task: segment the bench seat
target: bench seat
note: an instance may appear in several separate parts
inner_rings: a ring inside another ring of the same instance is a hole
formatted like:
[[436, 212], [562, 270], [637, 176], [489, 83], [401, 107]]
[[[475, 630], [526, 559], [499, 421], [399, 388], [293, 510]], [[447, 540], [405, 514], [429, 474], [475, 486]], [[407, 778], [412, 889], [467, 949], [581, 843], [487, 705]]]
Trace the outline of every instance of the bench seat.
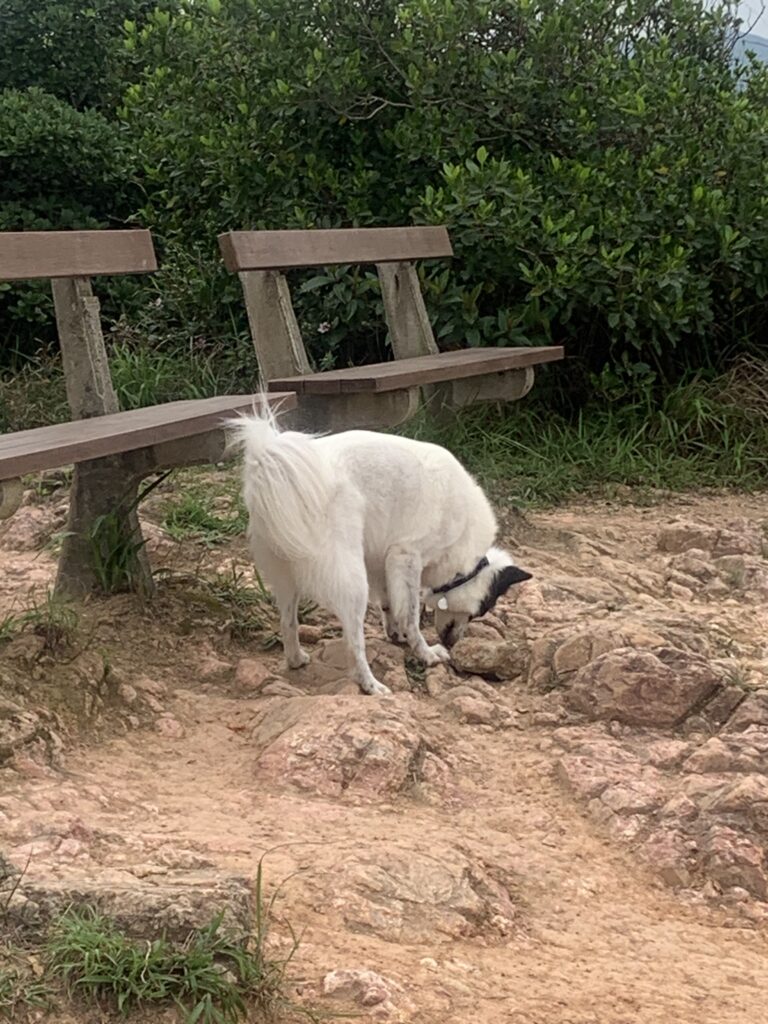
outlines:
[[278, 377], [268, 382], [269, 391], [293, 391], [300, 395], [319, 395], [387, 392], [518, 369], [559, 360], [564, 357], [564, 349], [559, 346], [498, 348], [477, 348], [399, 359], [392, 361], [298, 376]]
[[[122, 412], [0, 435], [0, 480], [8, 480], [26, 474], [152, 446], [164, 442], [196, 436], [219, 427], [223, 419], [241, 413], [247, 413], [262, 401], [258, 395], [222, 396], [205, 399], [176, 401], [158, 406]], [[269, 395], [270, 406], [285, 409], [295, 408], [297, 401], [294, 393], [278, 393]]]

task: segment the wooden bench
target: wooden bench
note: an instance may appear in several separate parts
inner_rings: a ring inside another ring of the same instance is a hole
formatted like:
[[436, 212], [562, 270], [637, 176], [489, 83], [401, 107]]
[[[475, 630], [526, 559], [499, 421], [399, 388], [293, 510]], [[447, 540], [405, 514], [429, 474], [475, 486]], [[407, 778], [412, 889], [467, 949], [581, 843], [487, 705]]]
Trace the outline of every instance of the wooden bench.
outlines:
[[[434, 411], [444, 414], [477, 401], [508, 401], [522, 398], [533, 387], [535, 366], [564, 358], [560, 346], [529, 348], [475, 348], [439, 353], [426, 311], [414, 260], [451, 257], [453, 253], [447, 230], [442, 227], [411, 227], [324, 230], [234, 231], [219, 235], [219, 243], [226, 269], [239, 273], [260, 371], [270, 391], [294, 390], [300, 397], [296, 425], [325, 430], [393, 427], [412, 417], [425, 399]], [[376, 264], [394, 361], [313, 374], [295, 315], [285, 271], [298, 268], [365, 263]]]
[[[13, 514], [22, 499], [21, 476], [70, 464], [76, 465], [70, 495], [69, 520], [59, 559], [56, 590], [69, 596], [79, 596], [97, 588], [99, 581], [94, 561], [95, 527], [109, 517], [126, 560], [125, 576], [134, 588], [148, 594], [152, 591], [152, 577], [143, 546], [136, 510], [140, 481], [161, 469], [220, 460], [227, 442], [220, 422], [226, 417], [252, 409], [259, 396], [224, 396], [120, 412], [112, 383], [101, 326], [98, 300], [91, 291], [90, 276], [150, 272], [158, 267], [149, 231], [122, 231], [29, 232], [0, 234], [0, 282], [49, 277], [52, 285], [71, 422], [0, 435], [0, 519]], [[289, 409], [295, 407], [296, 396], [288, 394], [270, 396], [270, 404]]]

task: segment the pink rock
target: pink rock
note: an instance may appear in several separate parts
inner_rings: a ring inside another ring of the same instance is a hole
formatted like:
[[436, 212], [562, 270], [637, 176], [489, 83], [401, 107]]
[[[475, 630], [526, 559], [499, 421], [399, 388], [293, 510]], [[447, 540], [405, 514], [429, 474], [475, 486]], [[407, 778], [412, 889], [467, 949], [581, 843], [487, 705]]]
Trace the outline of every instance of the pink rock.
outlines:
[[235, 671], [234, 682], [238, 689], [245, 692], [258, 691], [274, 674], [270, 667], [261, 660], [250, 658], [243, 658], [238, 661]]
[[490, 725], [495, 721], [495, 709], [493, 704], [481, 697], [468, 695], [461, 695], [449, 700], [447, 706], [457, 714], [461, 720], [469, 724], [483, 724]]
[[644, 814], [654, 811], [663, 804], [665, 793], [662, 787], [650, 781], [639, 779], [611, 785], [603, 792], [600, 798], [603, 803], [616, 813], [621, 815], [638, 814]]
[[167, 738], [174, 739], [182, 739], [186, 734], [183, 726], [174, 716], [165, 714], [156, 720], [154, 727], [156, 732]]
[[323, 993], [327, 996], [341, 996], [365, 1008], [374, 1007], [378, 1018], [406, 1021], [412, 1009], [412, 1005], [406, 996], [403, 987], [392, 979], [384, 977], [370, 970], [343, 970], [337, 969], [326, 974], [323, 980]]
[[719, 531], [714, 527], [683, 520], [679, 520], [661, 529], [658, 540], [658, 550], [674, 553], [678, 553], [693, 549], [711, 551], [716, 541]]
[[695, 867], [695, 857], [692, 856], [688, 841], [683, 833], [672, 828], [662, 828], [654, 831], [638, 850], [659, 875], [666, 884], [674, 888], [686, 887], [690, 885], [693, 877], [692, 872]]
[[652, 651], [621, 648], [602, 655], [579, 671], [567, 695], [568, 702], [576, 709], [594, 719], [614, 719], [631, 725], [672, 726], [682, 721], [690, 710], [715, 691], [720, 680], [704, 657], [665, 646]]
[[723, 888], [737, 886], [764, 900], [768, 897], [768, 876], [765, 869], [765, 854], [763, 849], [751, 840], [726, 826], [715, 826], [704, 839], [702, 846], [702, 862], [709, 876]]

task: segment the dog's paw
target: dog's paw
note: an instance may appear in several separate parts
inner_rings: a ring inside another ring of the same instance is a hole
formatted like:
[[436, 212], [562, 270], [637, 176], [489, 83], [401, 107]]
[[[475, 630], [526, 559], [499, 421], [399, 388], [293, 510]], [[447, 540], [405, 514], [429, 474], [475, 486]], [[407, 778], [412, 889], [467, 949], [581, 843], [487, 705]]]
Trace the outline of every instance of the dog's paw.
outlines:
[[383, 696], [391, 694], [392, 690], [390, 688], [374, 679], [374, 680], [360, 684], [360, 688], [364, 694], [376, 696]]
[[450, 661], [450, 652], [442, 645], [427, 646], [422, 659], [427, 666], [432, 666]]
[[289, 669], [299, 669], [310, 663], [310, 657], [303, 649], [299, 649], [298, 654], [291, 657], [286, 656], [286, 662]]

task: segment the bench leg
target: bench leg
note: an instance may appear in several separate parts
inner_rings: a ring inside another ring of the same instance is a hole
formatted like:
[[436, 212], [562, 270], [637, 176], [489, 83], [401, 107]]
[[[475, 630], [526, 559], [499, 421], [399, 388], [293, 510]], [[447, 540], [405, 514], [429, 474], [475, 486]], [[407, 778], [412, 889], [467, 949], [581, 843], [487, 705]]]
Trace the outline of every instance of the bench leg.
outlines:
[[131, 590], [150, 597], [154, 590], [153, 580], [137, 516], [138, 489], [143, 475], [141, 467], [131, 453], [80, 463], [75, 467], [70, 496], [69, 520], [60, 555], [55, 589], [56, 593], [66, 597], [81, 598], [93, 592]]
[[23, 495], [23, 487], [20, 478], [5, 480], [0, 480], [0, 520], [8, 518], [12, 516], [20, 506]]
[[284, 423], [286, 429], [335, 433], [341, 431], [353, 429], [381, 430], [398, 426], [414, 416], [420, 406], [420, 389], [415, 387], [396, 391], [376, 393], [313, 395], [300, 395], [298, 408], [285, 414]]
[[530, 392], [534, 382], [534, 367], [520, 368], [424, 387], [426, 407], [431, 416], [438, 422], [451, 423], [455, 417], [456, 410], [481, 402], [506, 402], [520, 400]]

